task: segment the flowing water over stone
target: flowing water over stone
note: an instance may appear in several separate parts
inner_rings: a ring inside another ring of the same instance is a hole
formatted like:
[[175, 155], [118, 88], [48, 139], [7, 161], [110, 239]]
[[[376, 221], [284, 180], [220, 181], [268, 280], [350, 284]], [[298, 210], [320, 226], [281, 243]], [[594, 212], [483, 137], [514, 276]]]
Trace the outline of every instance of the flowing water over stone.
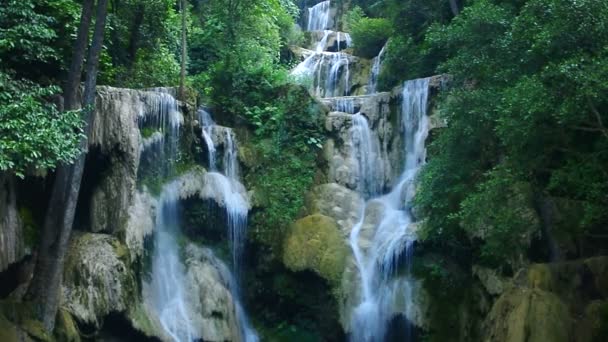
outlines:
[[[397, 128], [385, 119], [378, 118], [391, 111], [386, 108], [392, 94], [377, 93], [377, 83], [386, 50], [385, 46], [373, 60], [364, 96], [349, 96], [349, 62], [353, 57], [344, 52], [325, 52], [332, 33], [324, 23], [331, 23], [331, 5], [327, 2], [309, 9], [307, 30], [324, 30], [322, 34], [311, 35], [318, 39], [313, 51], [305, 51], [304, 60], [291, 73], [295, 75], [304, 75], [312, 78], [311, 92], [320, 97], [333, 111], [329, 116], [327, 125], [339, 135], [342, 143], [336, 144], [330, 164], [330, 180], [355, 191], [368, 201], [361, 207], [357, 222], [350, 231], [348, 241], [352, 250], [357, 277], [356, 286], [347, 292], [353, 307], [346, 307], [346, 329], [353, 342], [380, 342], [386, 338], [391, 320], [399, 315], [411, 323], [417, 309], [414, 301], [417, 284], [411, 277], [410, 270], [416, 231], [415, 219], [411, 213], [411, 205], [415, 192], [415, 179], [418, 171], [425, 161], [425, 140], [428, 133], [427, 107], [429, 79], [422, 79], [405, 82], [400, 96], [402, 105]], [[395, 148], [402, 146], [396, 158], [389, 156], [389, 143]], [[410, 323], [400, 335], [411, 339]], [[396, 134], [402, 135], [396, 140], [390, 137]]]
[[373, 59], [372, 67], [367, 92], [369, 94], [373, 94], [377, 92], [378, 79], [380, 74], [382, 62], [387, 48], [385, 44], [381, 50], [378, 56]]
[[308, 9], [307, 31], [320, 31], [325, 30], [330, 28], [330, 15], [331, 5], [330, 1], [324, 1]]
[[166, 333], [176, 342], [191, 342], [195, 337], [191, 322], [191, 313], [184, 291], [185, 277], [184, 266], [180, 260], [178, 252], [178, 245], [176, 238], [179, 233], [178, 203], [179, 197], [177, 189], [177, 183], [170, 183], [164, 187], [159, 202], [159, 207], [157, 211], [155, 233], [155, 245], [152, 276], [152, 289], [154, 306], [161, 324]]
[[[249, 207], [248, 199], [243, 196], [241, 189], [242, 187], [239, 176], [238, 153], [238, 147], [234, 133], [232, 129], [215, 124], [210, 114], [203, 109], [199, 109], [199, 118], [202, 128], [202, 136], [207, 146], [207, 152], [209, 156], [209, 168], [212, 172], [208, 173], [207, 177], [211, 179], [227, 213], [227, 225], [232, 255], [232, 270], [230, 288], [236, 303], [236, 310], [244, 342], [254, 342], [259, 339], [250, 324], [244, 309], [238, 299], [240, 290], [240, 277], [242, 273], [242, 258], [247, 228], [247, 219]], [[217, 164], [217, 154], [220, 147], [222, 152], [220, 168]]]
[[[414, 242], [416, 238], [410, 207], [414, 195], [416, 174], [424, 162], [426, 153], [425, 142], [428, 132], [427, 104], [429, 79], [419, 79], [405, 83], [402, 95], [401, 128], [405, 145], [403, 172], [389, 193], [369, 200], [359, 222], [351, 231], [350, 244], [354, 254], [361, 281], [361, 298], [352, 316], [352, 341], [382, 341], [391, 318], [397, 313], [411, 318], [412, 302], [412, 285], [409, 279], [409, 271]], [[397, 275], [400, 262], [404, 262], [406, 269], [404, 275]], [[399, 306], [399, 300], [405, 301]]]
[[[159, 205], [156, 212], [155, 235], [155, 246], [152, 267], [152, 275], [151, 286], [153, 298], [151, 298], [157, 317], [165, 332], [175, 342], [191, 341], [196, 337], [192, 325], [192, 313], [188, 305], [184, 290], [185, 278], [184, 266], [180, 260], [177, 239], [180, 233], [178, 206], [179, 195], [177, 182], [173, 182], [164, 186], [159, 199]], [[140, 120], [140, 126], [145, 124], [155, 126], [161, 131], [162, 135], [158, 143], [158, 162], [163, 165], [162, 169], [166, 177], [173, 172], [172, 161], [177, 152], [181, 114], [179, 112], [176, 100], [169, 94], [160, 92], [158, 97], [149, 107]]]
[[[320, 38], [314, 45], [311, 50], [303, 50], [304, 59], [297, 67], [292, 70], [291, 74], [303, 82], [311, 83], [309, 89], [315, 96], [322, 97], [326, 97], [345, 96], [350, 94], [351, 90], [351, 65], [356, 60], [352, 55], [339, 51], [343, 48], [348, 48], [351, 44], [351, 39], [349, 34], [337, 31], [330, 30], [330, 26], [333, 25], [332, 10], [330, 1], [324, 1], [309, 9], [308, 16], [307, 30], [314, 38], [316, 31], [322, 31]], [[335, 52], [331, 52], [325, 51], [329, 48], [328, 41], [331, 36], [335, 36], [335, 43], [330, 45], [335, 47]]]

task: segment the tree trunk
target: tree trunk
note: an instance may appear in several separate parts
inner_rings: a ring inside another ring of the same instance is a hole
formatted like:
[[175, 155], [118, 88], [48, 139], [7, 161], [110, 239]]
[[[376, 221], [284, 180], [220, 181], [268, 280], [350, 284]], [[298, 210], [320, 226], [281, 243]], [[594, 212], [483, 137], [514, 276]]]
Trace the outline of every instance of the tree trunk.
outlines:
[[460, 11], [459, 7], [458, 0], [449, 0], [451, 10], [453, 15], [456, 16], [458, 15]]
[[[26, 298], [37, 303], [37, 315], [48, 332], [52, 332], [59, 303], [63, 268], [72, 228], [78, 196], [84, 168], [86, 152], [84, 152], [72, 165], [62, 165], [58, 167], [49, 207], [46, 215], [42, 234], [42, 238], [33, 278]], [[83, 107], [85, 126], [85, 138], [81, 139], [80, 144], [82, 150], [86, 151], [87, 144], [87, 138], [90, 134], [92, 114], [94, 110], [97, 72], [100, 54], [102, 49], [108, 0], [98, 0], [94, 35], [87, 59]]]
[[141, 27], [143, 23], [145, 15], [145, 4], [141, 4], [137, 6], [135, 12], [135, 16], [131, 30], [129, 39], [128, 54], [128, 63], [129, 69], [132, 69], [136, 59], [140, 43]]
[[187, 11], [187, 7], [186, 0], [180, 0], [180, 4], [182, 15], [181, 22], [182, 26], [181, 43], [181, 64], [180, 77], [179, 94], [179, 98], [183, 101], [185, 101], [185, 85], [186, 69], [187, 47], [186, 16]]
[[88, 43], [90, 22], [91, 23], [94, 0], [85, 0], [83, 4], [80, 22], [72, 56], [72, 58], [64, 90], [64, 108], [67, 110], [72, 110], [77, 108], [77, 94], [81, 80], [82, 69], [84, 62], [84, 57]]

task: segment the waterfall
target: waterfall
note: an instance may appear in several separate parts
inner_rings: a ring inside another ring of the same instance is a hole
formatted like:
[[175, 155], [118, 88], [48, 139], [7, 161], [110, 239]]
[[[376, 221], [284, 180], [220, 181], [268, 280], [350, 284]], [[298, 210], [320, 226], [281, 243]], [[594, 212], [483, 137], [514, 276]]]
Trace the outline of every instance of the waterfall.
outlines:
[[351, 142], [354, 149], [353, 153], [357, 161], [357, 165], [359, 170], [359, 183], [357, 191], [367, 197], [377, 195], [381, 192], [382, 188], [383, 172], [382, 167], [382, 163], [378, 163], [378, 158], [380, 158], [380, 150], [377, 138], [374, 138], [370, 127], [366, 118], [359, 113], [352, 115], [353, 124], [352, 127]]
[[329, 28], [330, 20], [330, 10], [331, 6], [330, 1], [324, 1], [308, 9], [308, 14], [307, 31], [320, 31], [325, 30]]
[[377, 92], [377, 84], [381, 69], [381, 66], [387, 47], [385, 44], [378, 55], [373, 60], [372, 67], [370, 77], [368, 85], [367, 94], [373, 94]]
[[[249, 208], [248, 200], [244, 198], [239, 189], [240, 182], [238, 160], [238, 145], [232, 129], [215, 124], [210, 114], [199, 108], [199, 116], [202, 128], [202, 136], [206, 143], [208, 152], [211, 172], [207, 174], [208, 180], [214, 184], [214, 188], [222, 202], [227, 214], [227, 229], [232, 257], [231, 292], [235, 301], [235, 308], [244, 342], [254, 342], [258, 341], [257, 335], [251, 326], [242, 305], [239, 300], [240, 296], [240, 277], [242, 273], [242, 256], [246, 237], [248, 212]], [[222, 147], [222, 167], [218, 168], [216, 164], [216, 156], [218, 147]]]
[[166, 333], [176, 342], [186, 342], [193, 341], [194, 335], [190, 317], [191, 313], [184, 295], [185, 271], [179, 257], [176, 237], [179, 233], [178, 198], [178, 183], [171, 183], [165, 186], [160, 197], [156, 218], [155, 237], [155, 246], [152, 269], [152, 289], [154, 306], [162, 326]]
[[[332, 21], [330, 1], [324, 1], [308, 9], [308, 16], [307, 31], [324, 31], [321, 37], [311, 48], [314, 50], [304, 50], [305, 59], [292, 70], [291, 75], [304, 82], [310, 82], [309, 90], [316, 96], [323, 97], [345, 96], [350, 94], [351, 83], [350, 67], [352, 56], [348, 54], [341, 52], [341, 32], [336, 32], [329, 29]], [[328, 52], [324, 50], [328, 49], [327, 43], [330, 36], [335, 33], [336, 37], [337, 52]], [[345, 33], [346, 47], [350, 46], [352, 41], [349, 34]], [[314, 35], [318, 40], [318, 36]]]
[[[403, 171], [390, 193], [368, 200], [360, 221], [352, 229], [349, 242], [354, 254], [361, 283], [360, 299], [352, 315], [351, 330], [351, 339], [355, 341], [374, 342], [383, 340], [390, 319], [397, 313], [411, 319], [413, 306], [412, 302], [413, 294], [409, 271], [416, 234], [411, 225], [413, 219], [409, 210], [414, 191], [416, 174], [424, 162], [426, 153], [425, 142], [428, 132], [427, 106], [429, 78], [405, 82], [402, 95], [401, 124], [405, 146]], [[406, 264], [406, 275], [395, 275], [401, 260]], [[366, 217], [367, 212], [380, 212], [380, 215], [371, 215], [380, 218], [379, 222], [373, 222], [374, 217]], [[400, 306], [394, 304], [401, 300], [404, 304]]]
[[212, 172], [216, 170], [216, 152], [215, 145], [212, 138], [213, 130], [215, 123], [208, 112], [201, 108], [198, 111], [199, 121], [202, 127], [202, 137], [207, 147], [208, 155], [208, 160], [209, 168]]
[[[152, 263], [152, 273], [151, 286], [153, 299], [151, 298], [157, 317], [166, 333], [174, 342], [186, 342], [193, 341], [195, 335], [191, 320], [192, 314], [185, 296], [184, 284], [185, 280], [185, 269], [179, 258], [178, 245], [176, 239], [180, 232], [178, 209], [178, 185], [175, 181], [164, 186], [159, 199], [159, 205], [157, 209], [155, 227], [155, 246]], [[161, 165], [161, 169], [166, 177], [174, 173], [173, 160], [177, 153], [179, 134], [182, 119], [178, 107], [177, 101], [169, 94], [165, 92], [150, 92], [151, 96], [145, 98], [143, 107], [140, 112], [139, 121], [140, 128], [145, 125], [154, 127], [161, 132], [160, 137], [156, 144], [159, 152], [155, 157], [155, 161]]]

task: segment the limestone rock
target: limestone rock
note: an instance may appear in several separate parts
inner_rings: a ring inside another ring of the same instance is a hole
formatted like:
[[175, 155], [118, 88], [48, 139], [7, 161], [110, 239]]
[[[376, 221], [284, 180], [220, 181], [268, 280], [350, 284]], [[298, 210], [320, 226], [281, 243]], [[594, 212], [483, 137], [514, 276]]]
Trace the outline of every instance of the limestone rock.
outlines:
[[186, 289], [193, 312], [193, 324], [202, 340], [212, 342], [232, 341], [236, 342], [241, 340], [237, 312], [237, 304], [233, 298], [230, 290], [233, 280], [227, 267], [218, 259], [213, 254], [209, 249], [201, 248], [190, 243], [186, 249], [187, 284]]
[[479, 279], [486, 290], [489, 294], [494, 295], [500, 295], [504, 291], [508, 284], [507, 280], [498, 274], [496, 270], [491, 269], [479, 266], [480, 265], [474, 265], [472, 268], [472, 273]]
[[128, 210], [129, 216], [125, 232], [125, 242], [130, 252], [133, 259], [143, 256], [144, 252], [144, 243], [146, 238], [151, 237], [155, 226], [155, 217], [156, 209], [158, 204], [156, 199], [147, 191], [138, 191], [135, 195], [132, 205]]
[[105, 234], [85, 233], [75, 233], [71, 240], [64, 271], [63, 294], [63, 305], [70, 314], [79, 321], [99, 328], [104, 317], [111, 312], [125, 312], [138, 297], [136, 289], [137, 284], [132, 265], [130, 265], [128, 249], [116, 238]]
[[169, 88], [162, 88], [152, 89], [148, 91], [107, 87], [97, 87], [96, 109], [93, 118], [89, 143], [89, 148], [100, 153], [109, 163], [107, 170], [96, 170], [103, 172], [98, 186], [93, 190], [90, 215], [91, 231], [111, 233], [123, 231], [128, 220], [128, 212], [123, 208], [127, 208], [131, 205], [134, 196], [141, 151], [159, 141], [162, 137], [155, 133], [149, 139], [142, 139], [139, 127], [147, 125], [168, 126], [176, 127], [182, 124], [184, 119], [179, 109], [178, 103], [172, 95]]
[[347, 238], [352, 228], [360, 219], [364, 206], [364, 201], [358, 193], [354, 191], [335, 183], [323, 184], [315, 187], [306, 195], [306, 212], [308, 216], [316, 213], [333, 218], [339, 226], [344, 237]]
[[336, 222], [330, 217], [318, 214], [314, 214], [303, 218], [294, 223], [286, 238], [283, 251], [283, 261], [285, 265], [293, 271], [312, 270], [321, 276], [334, 284], [339, 282], [345, 267], [345, 262], [348, 249], [338, 226]]
[[523, 341], [530, 342], [565, 342], [570, 341], [572, 320], [567, 307], [555, 294], [538, 289], [520, 288], [512, 288], [501, 295], [494, 304], [484, 323], [485, 329], [485, 341], [519, 342]]

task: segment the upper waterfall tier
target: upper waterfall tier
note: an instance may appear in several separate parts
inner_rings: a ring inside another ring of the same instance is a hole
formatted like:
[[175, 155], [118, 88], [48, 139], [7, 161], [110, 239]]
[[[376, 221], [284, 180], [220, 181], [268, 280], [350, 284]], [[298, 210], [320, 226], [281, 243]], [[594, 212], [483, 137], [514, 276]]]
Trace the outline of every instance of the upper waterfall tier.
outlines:
[[364, 94], [368, 83], [371, 66], [370, 61], [342, 52], [317, 52], [301, 48], [294, 48], [293, 52], [303, 60], [291, 73], [303, 83], [307, 85], [311, 93], [319, 97], [332, 97]]
[[334, 23], [335, 12], [332, 8], [330, 0], [326, 1], [323, 1], [312, 7], [310, 7], [306, 13], [306, 18], [307, 18], [305, 30], [308, 31], [320, 31], [329, 29], [333, 27]]
[[321, 31], [310, 31], [305, 33], [305, 39], [304, 48], [318, 52], [338, 52], [346, 49], [352, 46], [352, 39], [349, 33], [329, 30], [325, 30]]

